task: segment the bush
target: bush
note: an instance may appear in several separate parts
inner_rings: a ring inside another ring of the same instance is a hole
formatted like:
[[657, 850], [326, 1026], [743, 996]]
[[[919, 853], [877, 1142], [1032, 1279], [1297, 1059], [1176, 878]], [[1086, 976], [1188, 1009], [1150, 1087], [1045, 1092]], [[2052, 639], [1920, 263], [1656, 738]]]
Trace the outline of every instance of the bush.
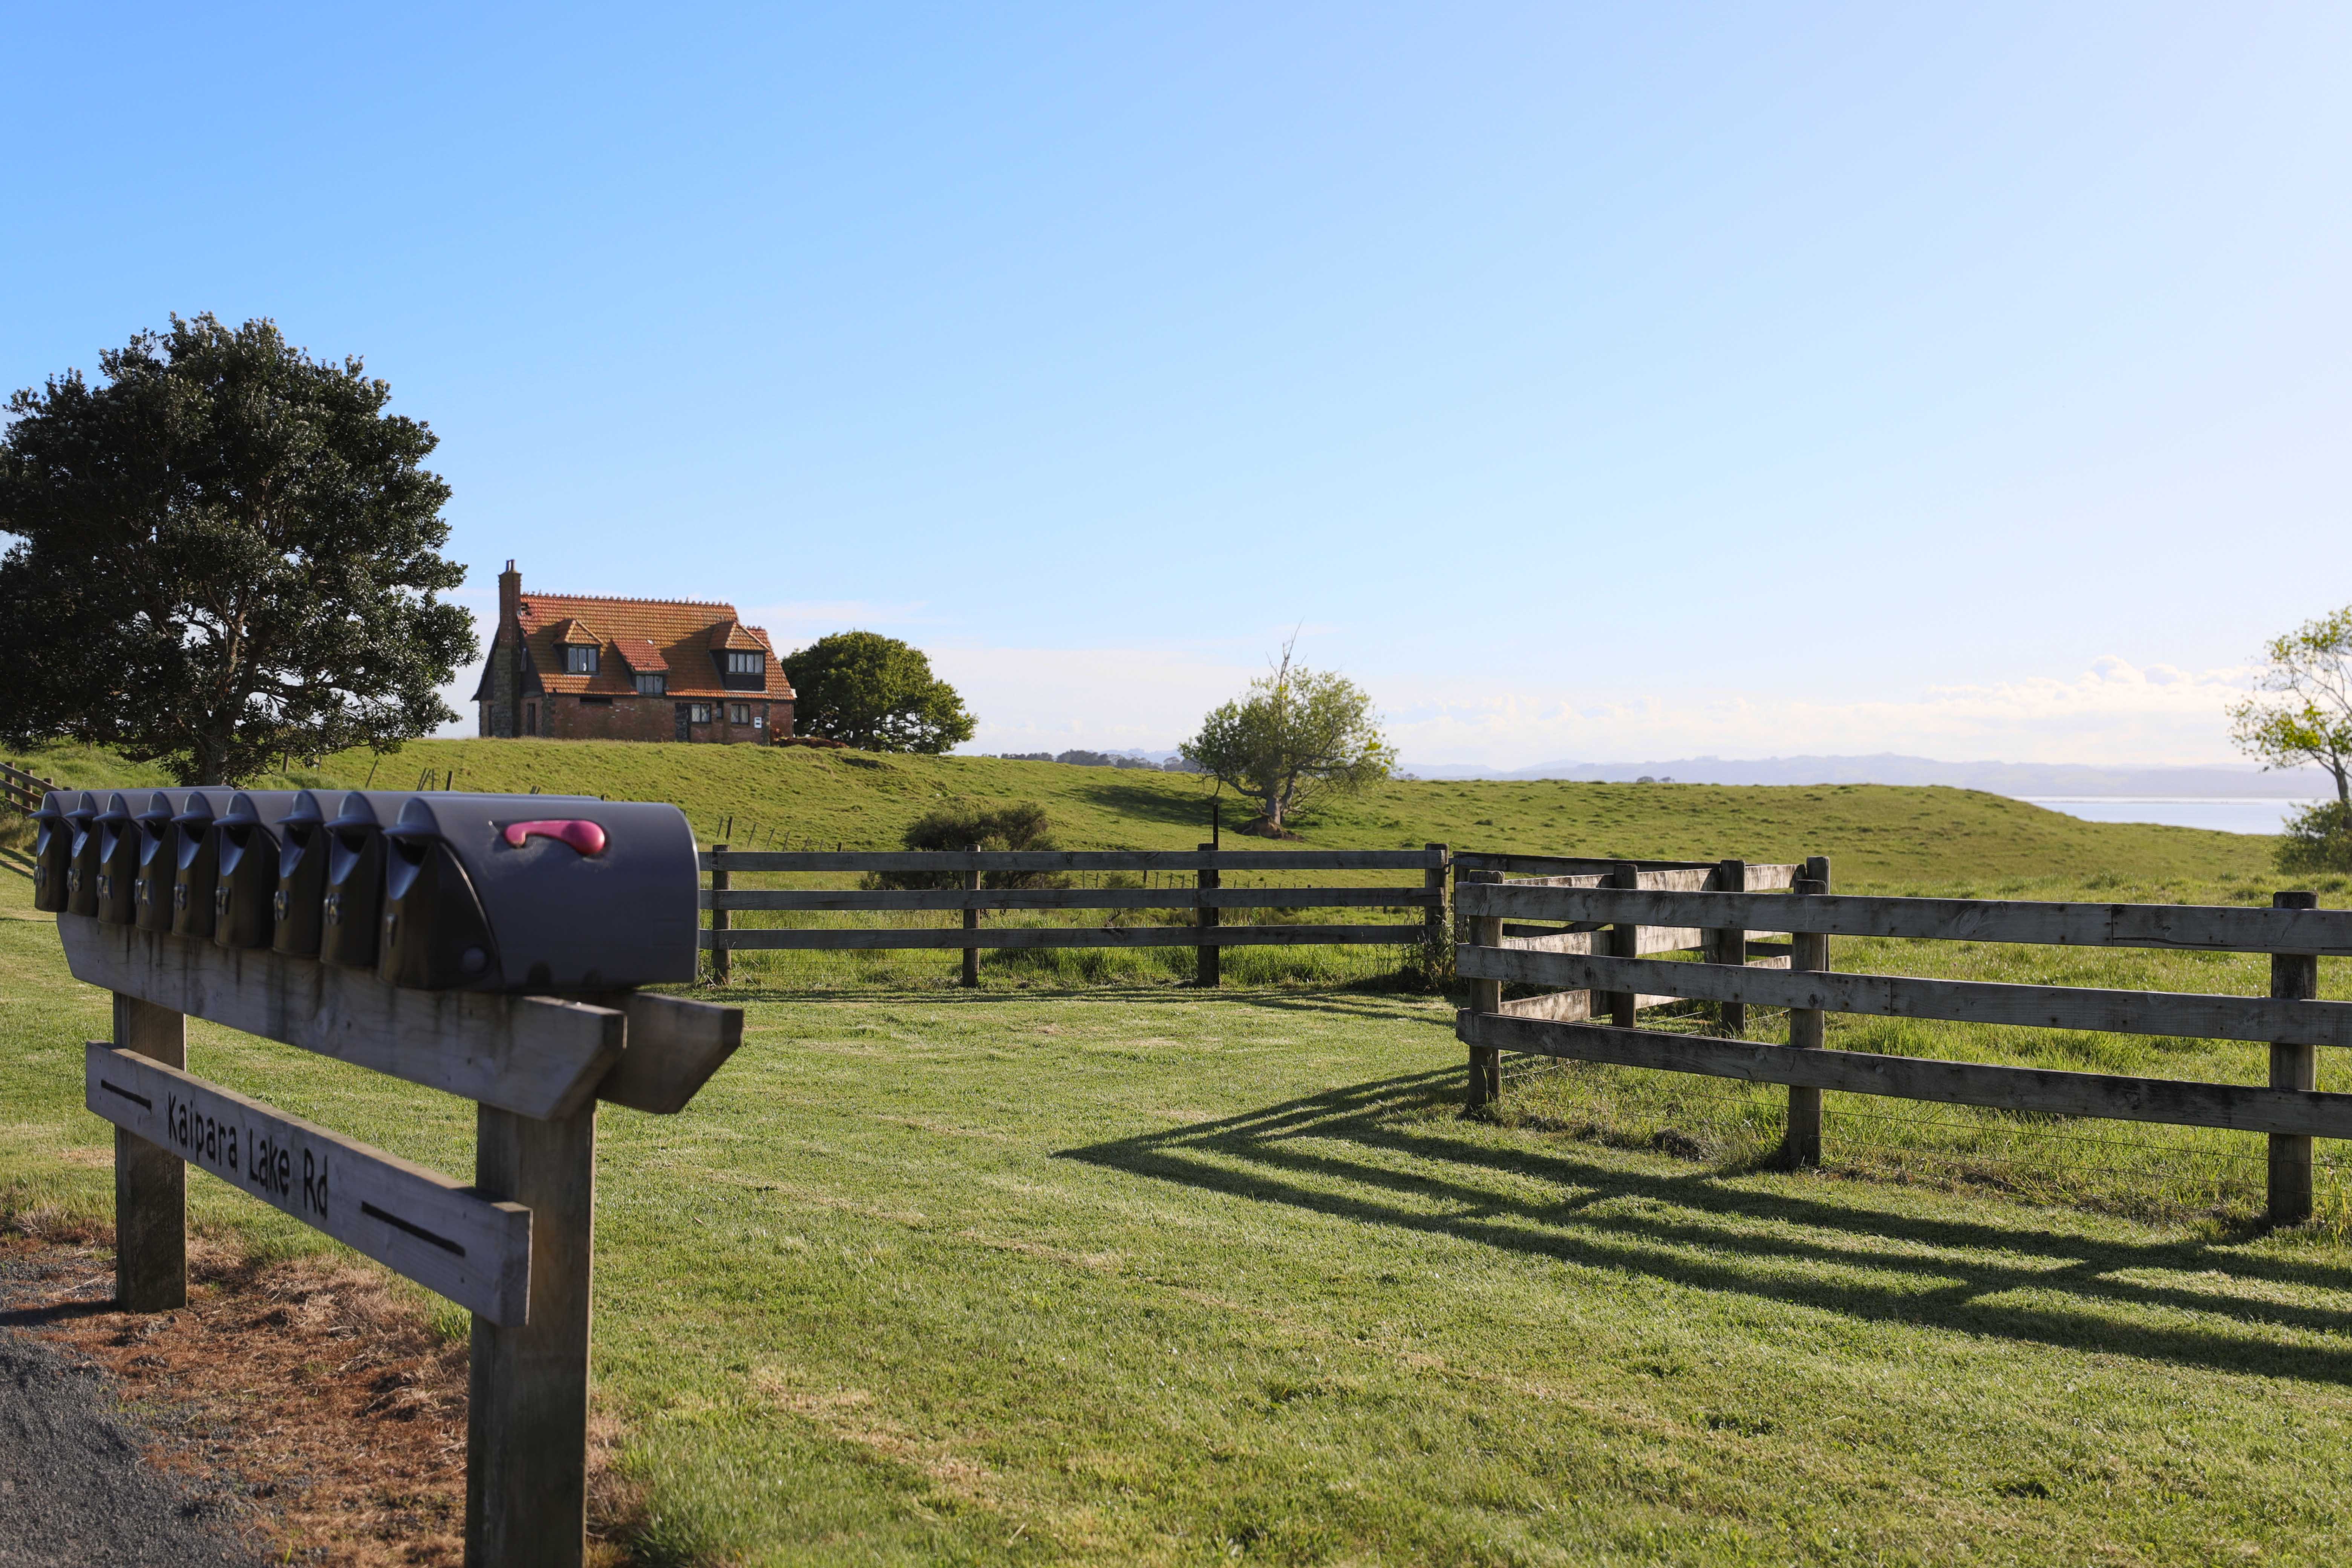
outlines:
[[[902, 838], [908, 849], [932, 851], [966, 849], [973, 846], [994, 851], [1049, 850], [1055, 847], [1044, 807], [1034, 803], [1017, 803], [991, 808], [961, 804], [934, 810], [909, 826]], [[867, 880], [875, 887], [905, 889], [961, 887], [962, 876], [958, 873], [905, 872], [878, 874]], [[1062, 887], [1067, 879], [1052, 872], [989, 872], [983, 876], [983, 886], [992, 889]]]
[[2277, 855], [2279, 867], [2289, 871], [2352, 871], [2352, 810], [2340, 801], [2326, 801], [2307, 807], [2287, 819]]

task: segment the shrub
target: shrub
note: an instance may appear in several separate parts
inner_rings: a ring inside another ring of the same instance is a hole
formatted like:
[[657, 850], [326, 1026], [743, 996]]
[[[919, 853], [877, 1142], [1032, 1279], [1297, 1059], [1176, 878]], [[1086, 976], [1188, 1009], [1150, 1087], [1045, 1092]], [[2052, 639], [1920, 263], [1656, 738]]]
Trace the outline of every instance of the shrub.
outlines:
[[[909, 826], [902, 837], [906, 848], [929, 851], [966, 849], [975, 845], [991, 851], [1049, 850], [1055, 847], [1045, 810], [1036, 803], [1015, 803], [989, 808], [961, 803], [934, 810]], [[904, 889], [956, 887], [963, 884], [960, 873], [905, 872], [878, 874], [869, 879], [874, 887]], [[984, 875], [983, 885], [990, 889], [1065, 886], [1066, 879], [1053, 872], [991, 872]]]
[[2325, 801], [2305, 808], [2287, 819], [2277, 855], [2281, 868], [2293, 871], [2352, 871], [2352, 810], [2340, 801]]

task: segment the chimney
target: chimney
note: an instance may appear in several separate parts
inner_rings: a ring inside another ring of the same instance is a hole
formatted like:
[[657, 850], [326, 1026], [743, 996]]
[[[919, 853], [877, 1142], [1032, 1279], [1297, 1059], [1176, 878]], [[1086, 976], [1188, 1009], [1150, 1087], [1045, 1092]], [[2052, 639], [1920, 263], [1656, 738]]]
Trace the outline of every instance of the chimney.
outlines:
[[509, 559], [499, 578], [499, 619], [501, 627], [514, 623], [518, 617], [521, 590], [521, 579], [513, 560]]

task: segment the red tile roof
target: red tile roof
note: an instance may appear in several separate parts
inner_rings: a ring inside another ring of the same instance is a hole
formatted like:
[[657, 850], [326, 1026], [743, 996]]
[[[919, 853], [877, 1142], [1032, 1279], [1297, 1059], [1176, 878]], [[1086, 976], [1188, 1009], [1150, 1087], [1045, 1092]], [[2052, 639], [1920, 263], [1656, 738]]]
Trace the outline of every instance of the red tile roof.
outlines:
[[[722, 603], [665, 601], [526, 592], [519, 603], [519, 617], [533, 669], [544, 690], [562, 694], [635, 695], [634, 671], [667, 673], [667, 696], [713, 699], [793, 700], [794, 692], [764, 629], [741, 625], [733, 606]], [[764, 689], [729, 689], [721, 684], [718, 649], [766, 651]], [[565, 674], [562, 647], [593, 645], [604, 649], [594, 675]]]

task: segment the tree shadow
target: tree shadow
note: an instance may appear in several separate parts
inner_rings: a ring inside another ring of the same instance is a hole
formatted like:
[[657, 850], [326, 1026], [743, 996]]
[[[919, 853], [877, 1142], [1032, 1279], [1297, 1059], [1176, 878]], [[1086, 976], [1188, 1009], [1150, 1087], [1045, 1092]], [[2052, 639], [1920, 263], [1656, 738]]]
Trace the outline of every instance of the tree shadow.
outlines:
[[1706, 1169], [1661, 1174], [1621, 1168], [1558, 1143], [1497, 1145], [1439, 1111], [1460, 1089], [1460, 1072], [1448, 1070], [1373, 1080], [1176, 1129], [1060, 1151], [1055, 1157], [1395, 1230], [1444, 1236], [1519, 1255], [1612, 1271], [1632, 1271], [1688, 1289], [1777, 1300], [1864, 1321], [1889, 1321], [2239, 1373], [2352, 1384], [2352, 1342], [2314, 1346], [2277, 1336], [2344, 1335], [2347, 1306], [2228, 1295], [2203, 1282], [2216, 1270], [2237, 1280], [2352, 1294], [2352, 1269], [2243, 1252], [2200, 1238], [2133, 1242], [2034, 1226], [2049, 1216], [2018, 1206], [1995, 1222], [1926, 1217], [1871, 1206], [1866, 1185], [1842, 1185], [1836, 1201], [1780, 1186], [1759, 1186]]

